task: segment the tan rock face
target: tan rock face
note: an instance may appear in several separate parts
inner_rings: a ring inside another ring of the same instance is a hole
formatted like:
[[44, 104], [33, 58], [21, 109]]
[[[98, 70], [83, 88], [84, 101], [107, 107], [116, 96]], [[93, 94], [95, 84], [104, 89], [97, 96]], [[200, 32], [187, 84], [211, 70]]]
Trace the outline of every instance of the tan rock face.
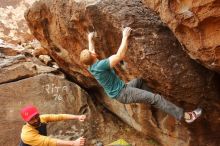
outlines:
[[193, 59], [196, 60], [208, 68], [215, 71], [220, 72], [220, 37], [219, 33], [220, 29], [220, 1], [216, 0], [174, 0], [170, 1], [164, 0], [160, 1], [156, 0], [142, 0], [145, 4], [145, 6], [149, 7], [158, 12], [163, 22], [165, 22], [173, 32], [178, 39], [185, 47], [184, 47], [189, 56]]
[[[121, 0], [113, 1], [106, 0], [98, 1], [74, 1], [70, 0], [62, 1], [55, 1], [49, 0], [35, 3], [26, 13], [25, 17], [32, 32], [42, 45], [63, 70], [77, 83], [88, 90], [92, 95], [96, 97], [108, 108], [117, 115], [124, 121], [139, 131], [158, 140], [162, 145], [181, 145], [208, 144], [212, 145], [218, 143], [218, 139], [212, 138], [209, 133], [217, 134], [219, 130], [219, 121], [213, 120], [220, 116], [218, 112], [220, 108], [218, 82], [219, 80], [216, 74], [204, 68], [189, 58], [182, 49], [182, 48], [169, 29], [165, 26], [154, 12], [144, 7], [140, 0], [129, 0], [125, 1]], [[121, 31], [123, 26], [130, 26], [133, 30], [129, 42], [129, 48], [124, 62], [120, 65], [116, 67], [116, 71], [126, 82], [135, 77], [141, 77], [145, 79], [151, 88], [164, 95], [170, 100], [188, 110], [195, 108], [197, 106], [202, 106], [205, 111], [203, 117], [195, 123], [191, 125], [179, 124], [171, 117], [145, 104], [138, 104], [124, 105], [112, 100], [108, 99], [101, 88], [87, 70], [79, 61], [79, 55], [81, 51], [87, 47], [87, 33], [93, 30], [97, 32], [96, 45], [96, 50], [100, 58], [105, 58], [116, 52], [121, 42]], [[205, 125], [209, 125], [210, 129]]]
[[[19, 112], [22, 107], [29, 104], [32, 104], [38, 107], [42, 115], [43, 114], [54, 114], [58, 113], [79, 114], [87, 114], [87, 122], [83, 123], [78, 122], [75, 120], [63, 122], [52, 123], [48, 124], [49, 135], [59, 138], [64, 139], [75, 139], [82, 135], [86, 136], [88, 139], [88, 143], [92, 144], [91, 143], [91, 138], [96, 138], [98, 134], [93, 126], [98, 127], [97, 125], [102, 118], [101, 114], [97, 112], [95, 107], [91, 101], [91, 99], [85, 91], [84, 91], [77, 85], [51, 74], [45, 74], [28, 78], [15, 82], [0, 85], [0, 89], [1, 109], [0, 124], [2, 129], [1, 134], [2, 137], [0, 141], [6, 146], [13, 145], [18, 145], [19, 140], [20, 136], [21, 128], [24, 122], [21, 119]], [[9, 140], [13, 138], [13, 141]]]

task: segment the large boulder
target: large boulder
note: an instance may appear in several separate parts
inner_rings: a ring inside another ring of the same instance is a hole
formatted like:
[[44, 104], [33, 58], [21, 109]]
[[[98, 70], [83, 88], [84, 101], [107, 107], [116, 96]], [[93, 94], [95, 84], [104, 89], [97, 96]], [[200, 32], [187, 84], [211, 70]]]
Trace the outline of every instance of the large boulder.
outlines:
[[[218, 143], [218, 139], [208, 133], [218, 134], [219, 129], [219, 121], [214, 119], [219, 116], [220, 103], [219, 102], [218, 77], [215, 73], [204, 68], [189, 58], [182, 49], [182, 47], [172, 33], [162, 22], [155, 12], [147, 8], [145, 8], [140, 0], [129, 0], [125, 1], [121, 0], [104, 0], [100, 1], [96, 0], [78, 1], [66, 0], [60, 1], [46, 0], [37, 2], [26, 12], [25, 16], [32, 33], [41, 43], [50, 55], [58, 64], [70, 77], [74, 81], [86, 89], [97, 98], [109, 109], [117, 115], [124, 121], [139, 131], [157, 140], [163, 145], [192, 145], [196, 143], [200, 145], [205, 144], [214, 144]], [[96, 51], [101, 58], [105, 58], [116, 52], [121, 42], [121, 29], [126, 26], [130, 26], [133, 30], [129, 42], [129, 48], [124, 61], [120, 65], [116, 67], [116, 71], [124, 81], [128, 81], [135, 77], [142, 77], [153, 90], [160, 93], [170, 100], [188, 110], [195, 108], [197, 106], [202, 106], [205, 111], [202, 117], [198, 121], [191, 125], [179, 124], [171, 117], [145, 104], [138, 104], [124, 105], [116, 101], [108, 99], [101, 88], [87, 70], [87, 67], [82, 65], [79, 61], [79, 55], [82, 50], [87, 48], [87, 33], [90, 31], [96, 31], [98, 36], [96, 39]]]
[[201, 0], [197, 1], [191, 0], [174, 0], [170, 1], [166, 0], [142, 0], [145, 4], [146, 7], [149, 7], [158, 12], [163, 22], [165, 22], [173, 32], [178, 39], [183, 45], [183, 48], [192, 59], [196, 60], [202, 64], [206, 67], [212, 70], [216, 71], [220, 73], [220, 40], [219, 29], [220, 31], [220, 1], [216, 0]]

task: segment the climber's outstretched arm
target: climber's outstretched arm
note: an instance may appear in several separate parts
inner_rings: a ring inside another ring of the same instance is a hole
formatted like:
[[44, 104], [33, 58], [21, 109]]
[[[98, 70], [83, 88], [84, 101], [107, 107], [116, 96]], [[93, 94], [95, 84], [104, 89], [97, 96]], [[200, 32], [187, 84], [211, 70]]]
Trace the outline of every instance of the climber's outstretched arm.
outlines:
[[123, 60], [124, 57], [126, 53], [127, 49], [127, 41], [129, 36], [132, 29], [129, 27], [125, 27], [127, 28], [124, 28], [123, 32], [123, 36], [120, 47], [119, 48], [116, 54], [113, 55], [109, 57], [110, 67], [112, 68], [116, 65], [122, 60]]
[[89, 51], [90, 51], [90, 52], [95, 54], [95, 46], [93, 38], [94, 38], [95, 32], [90, 32], [88, 35]]

